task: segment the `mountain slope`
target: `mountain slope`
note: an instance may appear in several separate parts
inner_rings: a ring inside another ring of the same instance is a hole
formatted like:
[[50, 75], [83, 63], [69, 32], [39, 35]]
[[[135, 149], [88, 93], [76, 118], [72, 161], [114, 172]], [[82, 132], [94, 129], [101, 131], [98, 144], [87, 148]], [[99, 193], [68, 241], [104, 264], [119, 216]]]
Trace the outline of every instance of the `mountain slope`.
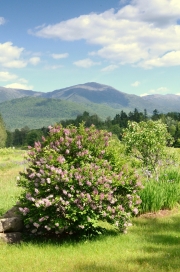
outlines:
[[41, 92], [37, 92], [30, 90], [16, 89], [10, 88], [0, 87], [0, 103], [6, 101], [18, 98], [24, 97], [35, 96], [35, 97], [37, 96], [41, 96], [42, 94]]
[[52, 92], [46, 93], [43, 94], [44, 97], [49, 98], [59, 98], [65, 100], [75, 101], [79, 103], [83, 102], [90, 102], [100, 104], [107, 104], [111, 106], [112, 107], [116, 107], [117, 104], [122, 106], [124, 107], [128, 107], [129, 103], [129, 97], [127, 97], [132, 95], [130, 95], [126, 96], [126, 94], [115, 89], [115, 88], [105, 85], [92, 82], [90, 83], [81, 84], [62, 89], [56, 90]]
[[12, 130], [16, 128], [21, 128], [27, 126], [30, 128], [40, 128], [40, 127], [52, 125], [61, 120], [70, 119], [74, 119], [85, 111], [87, 111], [91, 114], [96, 114], [103, 119], [104, 119], [108, 116], [114, 117], [118, 111], [108, 106], [91, 103], [85, 104], [78, 104], [74, 102], [57, 99], [46, 98], [38, 97], [25, 97], [17, 99], [0, 103], [0, 113], [1, 113], [7, 128], [7, 129]]

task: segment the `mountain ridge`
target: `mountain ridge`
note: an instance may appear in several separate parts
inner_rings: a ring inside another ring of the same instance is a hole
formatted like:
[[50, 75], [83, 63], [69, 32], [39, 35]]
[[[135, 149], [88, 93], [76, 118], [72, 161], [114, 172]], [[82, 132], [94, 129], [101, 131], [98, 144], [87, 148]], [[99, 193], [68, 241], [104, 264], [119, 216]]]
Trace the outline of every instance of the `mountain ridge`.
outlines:
[[122, 110], [126, 112], [134, 111], [135, 107], [139, 111], [144, 111], [145, 108], [150, 116], [156, 108], [161, 113], [174, 112], [180, 112], [180, 96], [172, 94], [163, 95], [159, 94], [154, 94], [140, 97], [134, 94], [128, 94], [107, 85], [94, 82], [89, 82], [84, 84], [79, 84], [45, 93], [46, 92], [40, 92], [28, 90], [0, 87], [0, 112], [7, 126], [13, 129], [23, 127], [25, 124], [32, 128], [33, 120], [36, 127], [37, 127], [39, 118], [39, 127], [46, 126], [47, 123], [52, 124], [61, 120], [68, 119], [75, 119], [78, 115], [83, 113], [83, 111], [87, 111], [91, 114], [97, 114], [100, 118], [104, 119], [108, 117], [113, 117]]

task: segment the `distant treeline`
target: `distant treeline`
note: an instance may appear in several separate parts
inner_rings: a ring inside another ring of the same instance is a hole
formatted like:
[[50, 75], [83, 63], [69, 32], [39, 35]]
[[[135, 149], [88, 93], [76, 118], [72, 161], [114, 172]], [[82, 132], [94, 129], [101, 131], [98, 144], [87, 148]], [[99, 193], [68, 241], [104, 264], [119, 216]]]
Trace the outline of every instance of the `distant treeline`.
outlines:
[[[135, 108], [133, 112], [126, 113], [123, 110], [113, 118], [108, 117], [104, 122], [97, 114], [90, 115], [86, 110], [82, 115], [78, 115], [75, 119], [70, 119], [63, 121], [59, 122], [65, 127], [71, 124], [75, 126], [79, 126], [79, 123], [84, 122], [86, 127], [90, 127], [93, 123], [98, 129], [102, 129], [107, 130], [117, 135], [121, 141], [122, 133], [123, 129], [127, 127], [128, 121], [134, 121], [138, 123], [142, 121], [146, 121], [150, 119], [154, 120], [154, 121], [158, 120], [162, 120], [163, 123], [167, 124], [168, 132], [173, 136], [174, 140], [174, 147], [180, 147], [180, 113], [175, 112], [171, 112], [166, 114], [159, 113], [157, 109], [154, 110], [152, 116], [148, 116], [146, 108], [142, 113]], [[45, 127], [38, 129], [30, 129], [27, 127], [20, 129], [16, 129], [13, 132], [7, 131], [6, 147], [16, 146], [21, 147], [25, 147], [29, 145], [33, 146], [35, 141], [41, 141], [42, 137], [43, 136], [47, 137], [49, 129]]]

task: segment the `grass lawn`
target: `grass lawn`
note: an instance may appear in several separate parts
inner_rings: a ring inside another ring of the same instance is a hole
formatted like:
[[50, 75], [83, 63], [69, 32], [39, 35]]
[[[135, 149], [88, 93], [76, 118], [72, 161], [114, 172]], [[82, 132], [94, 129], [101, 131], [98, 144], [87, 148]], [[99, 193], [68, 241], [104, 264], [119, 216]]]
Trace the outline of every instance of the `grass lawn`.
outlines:
[[118, 234], [111, 232], [92, 241], [87, 241], [75, 242], [71, 241], [61, 242], [25, 242], [20, 245], [10, 245], [0, 244], [1, 253], [0, 256], [1, 272], [37, 271], [58, 272], [81, 272], [83, 271], [100, 272], [104, 271], [109, 272], [121, 272], [154, 271], [180, 271], [180, 210], [176, 210], [168, 214], [145, 218], [146, 217], [140, 217], [133, 220], [133, 226], [129, 229], [128, 234]]

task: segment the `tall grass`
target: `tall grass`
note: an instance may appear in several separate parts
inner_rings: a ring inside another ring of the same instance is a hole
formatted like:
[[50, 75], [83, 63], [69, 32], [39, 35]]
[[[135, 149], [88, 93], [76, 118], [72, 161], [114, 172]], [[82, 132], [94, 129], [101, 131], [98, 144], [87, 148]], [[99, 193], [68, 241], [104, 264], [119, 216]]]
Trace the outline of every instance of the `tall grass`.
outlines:
[[141, 213], [152, 212], [156, 212], [160, 210], [161, 209], [171, 209], [175, 207], [180, 201], [180, 172], [176, 169], [172, 169], [162, 172], [159, 177], [159, 180], [151, 179], [145, 182], [144, 183], [144, 189], [140, 192], [140, 196], [142, 201], [141, 205], [140, 210]]

